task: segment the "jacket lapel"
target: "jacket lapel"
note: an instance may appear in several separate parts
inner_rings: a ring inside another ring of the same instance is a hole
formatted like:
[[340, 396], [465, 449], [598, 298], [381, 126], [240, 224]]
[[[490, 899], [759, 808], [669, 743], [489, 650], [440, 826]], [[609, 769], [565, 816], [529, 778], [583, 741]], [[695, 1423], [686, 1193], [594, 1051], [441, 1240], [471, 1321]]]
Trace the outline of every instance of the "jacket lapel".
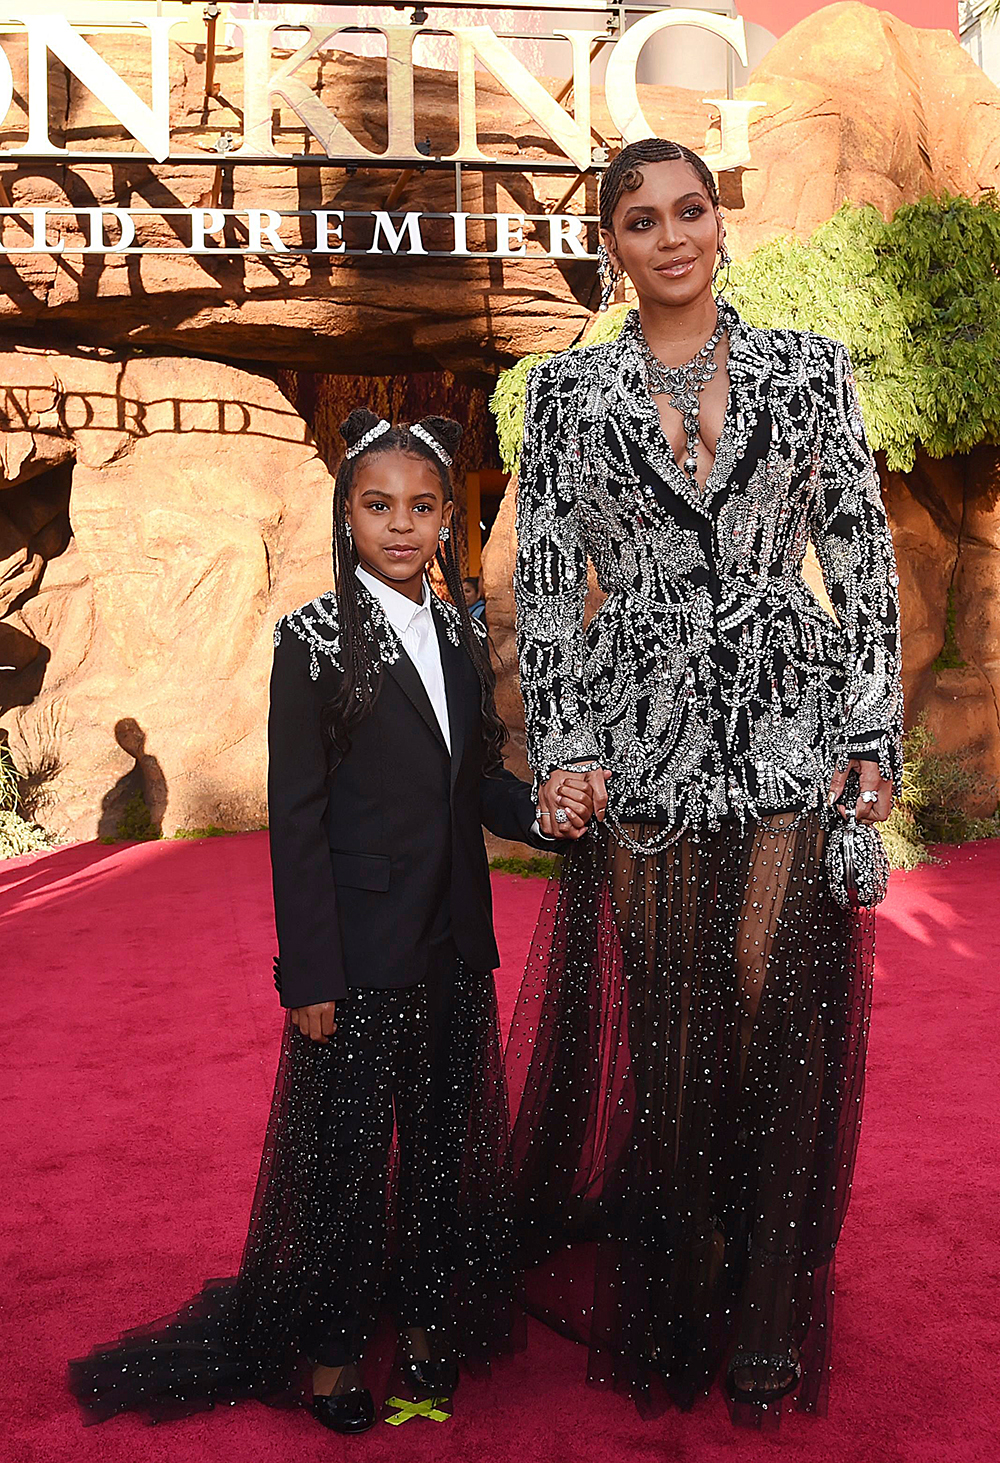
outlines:
[[396, 660], [386, 663], [384, 668], [406, 695], [434, 735], [439, 745], [446, 755], [448, 750], [436, 716], [416, 667], [406, 651], [400, 645], [400, 654]]
[[451, 780], [453, 786], [463, 755], [467, 736], [470, 699], [470, 680], [475, 679], [475, 674], [464, 647], [453, 643], [446, 629], [442, 612], [436, 608], [436, 597], [432, 596], [433, 616], [439, 644], [449, 713], [449, 724], [451, 744]]

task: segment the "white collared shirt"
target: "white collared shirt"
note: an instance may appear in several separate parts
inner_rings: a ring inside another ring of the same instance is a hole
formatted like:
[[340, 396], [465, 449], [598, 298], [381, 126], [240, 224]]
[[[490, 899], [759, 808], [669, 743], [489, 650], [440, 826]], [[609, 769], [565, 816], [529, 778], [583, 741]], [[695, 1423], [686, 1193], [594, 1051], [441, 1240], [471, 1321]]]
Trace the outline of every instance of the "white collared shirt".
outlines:
[[423, 598], [418, 604], [358, 566], [355, 571], [358, 578], [378, 600], [388, 621], [419, 674], [449, 752], [451, 748], [449, 713], [439, 644], [431, 607], [431, 594], [428, 580], [423, 579]]

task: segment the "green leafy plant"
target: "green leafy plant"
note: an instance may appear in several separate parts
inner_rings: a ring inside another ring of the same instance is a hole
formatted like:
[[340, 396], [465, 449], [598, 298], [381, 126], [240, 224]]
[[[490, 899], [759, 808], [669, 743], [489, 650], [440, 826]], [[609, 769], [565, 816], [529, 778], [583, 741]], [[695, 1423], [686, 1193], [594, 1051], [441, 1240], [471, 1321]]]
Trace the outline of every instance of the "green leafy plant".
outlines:
[[116, 839], [104, 840], [109, 842], [120, 841], [150, 841], [158, 839], [161, 835], [155, 826], [141, 790], [136, 790], [126, 803], [116, 829]]
[[53, 840], [41, 829], [35, 825], [27, 822], [17, 814], [9, 810], [0, 810], [0, 859], [15, 858], [27, 853], [45, 850], [53, 847]]
[[228, 835], [232, 831], [214, 825], [210, 825], [204, 828], [186, 829], [177, 829], [173, 835], [175, 839], [197, 840]]
[[19, 805], [19, 782], [17, 769], [6, 741], [0, 739], [0, 812], [16, 812]]
[[53, 846], [53, 840], [44, 830], [22, 816], [21, 777], [4, 735], [0, 740], [0, 859], [17, 857], [27, 853], [44, 850]]
[[983, 780], [967, 754], [943, 754], [936, 752], [926, 722], [923, 718], [904, 736], [904, 776], [891, 817], [880, 828], [892, 867], [909, 868], [934, 859], [927, 846], [931, 843], [956, 843], [990, 837], [1000, 837], [1000, 810], [989, 818], [972, 817], [962, 811], [961, 801], [971, 794], [982, 794]]

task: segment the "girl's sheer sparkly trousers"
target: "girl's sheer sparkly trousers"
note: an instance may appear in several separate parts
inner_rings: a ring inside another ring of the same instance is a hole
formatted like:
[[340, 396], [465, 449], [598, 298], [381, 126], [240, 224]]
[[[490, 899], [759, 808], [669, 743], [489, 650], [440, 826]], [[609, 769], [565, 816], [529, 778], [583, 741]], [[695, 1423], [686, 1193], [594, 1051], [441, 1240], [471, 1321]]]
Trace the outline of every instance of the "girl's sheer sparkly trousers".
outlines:
[[[589, 1379], [632, 1395], [644, 1412], [691, 1404], [717, 1377], [735, 1351], [764, 1363], [797, 1347], [803, 1374], [793, 1404], [810, 1412], [824, 1407], [831, 1331], [835, 1249], [847, 1207], [860, 1123], [873, 953], [873, 915], [847, 913], [828, 896], [823, 861], [824, 828], [818, 815], [778, 815], [757, 824], [726, 823], [715, 835], [686, 836], [656, 855], [635, 855], [601, 828], [572, 848], [544, 903], [506, 1053], [515, 1118], [512, 1145], [518, 1236], [530, 1311], [589, 1348]], [[782, 1403], [734, 1408], [734, 1421], [776, 1421]], [[634, 842], [649, 838], [656, 828], [631, 825]]]
[[403, 990], [353, 990], [336, 1008], [337, 1031], [326, 1046], [304, 1038], [287, 1018], [252, 1216], [238, 1277], [211, 1282], [174, 1316], [132, 1331], [70, 1364], [69, 1385], [93, 1422], [126, 1410], [143, 1410], [155, 1421], [250, 1397], [291, 1405], [308, 1396], [311, 1365], [337, 1366], [366, 1356], [369, 1383], [375, 1336], [403, 1326], [434, 1327], [435, 1346], [475, 1367], [517, 1342], [511, 1200], [504, 1177], [509, 1128], [493, 977], [451, 959], [426, 983]]

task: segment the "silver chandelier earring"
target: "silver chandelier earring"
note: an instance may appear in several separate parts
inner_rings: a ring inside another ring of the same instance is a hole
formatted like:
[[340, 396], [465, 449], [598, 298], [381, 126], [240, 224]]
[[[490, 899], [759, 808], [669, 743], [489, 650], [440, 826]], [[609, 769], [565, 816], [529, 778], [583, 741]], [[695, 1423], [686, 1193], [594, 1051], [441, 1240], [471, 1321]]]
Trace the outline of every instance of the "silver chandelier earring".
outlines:
[[718, 258], [713, 274], [712, 283], [718, 295], [723, 295], [728, 288], [730, 281], [730, 268], [732, 261], [723, 238], [720, 244]]
[[600, 243], [597, 254], [598, 279], [602, 286], [602, 291], [599, 308], [601, 312], [606, 311], [614, 295], [622, 276], [620, 270], [616, 269], [604, 244]]
[[450, 539], [450, 528], [446, 525], [439, 530], [439, 542], [444, 543]]

